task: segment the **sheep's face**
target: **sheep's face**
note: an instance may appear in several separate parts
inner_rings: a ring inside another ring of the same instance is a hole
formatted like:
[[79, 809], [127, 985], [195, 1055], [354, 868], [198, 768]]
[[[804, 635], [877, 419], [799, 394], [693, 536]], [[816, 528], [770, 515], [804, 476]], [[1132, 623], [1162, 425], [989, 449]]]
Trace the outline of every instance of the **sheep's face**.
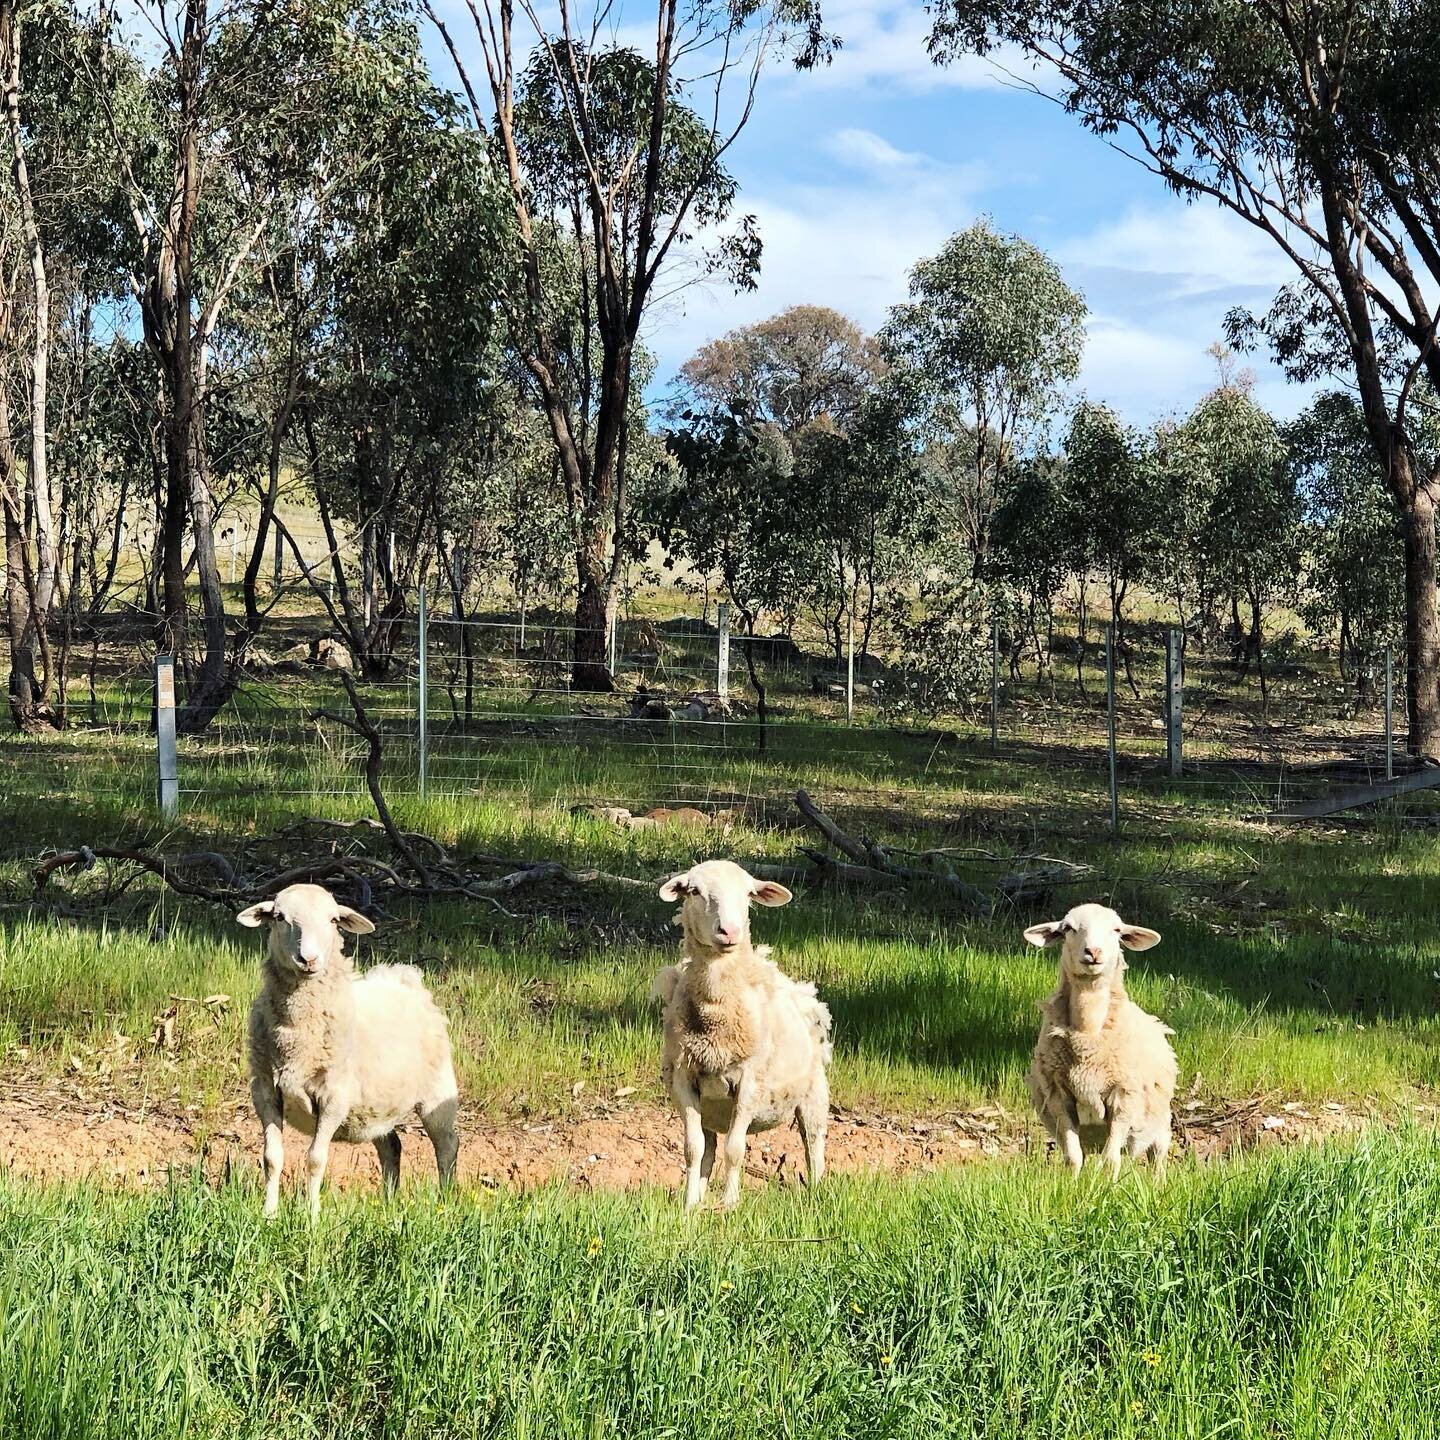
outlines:
[[676, 921], [683, 927], [691, 953], [702, 955], [727, 954], [750, 944], [749, 910], [752, 902], [768, 906], [781, 906], [792, 900], [791, 892], [779, 883], [757, 879], [733, 862], [721, 860], [701, 863], [667, 881], [658, 891], [662, 900], [683, 902]]
[[1060, 946], [1062, 972], [1071, 981], [1082, 983], [1111, 980], [1125, 969], [1122, 948], [1138, 951], [1146, 950], [1159, 942], [1161, 937], [1156, 931], [1127, 923], [1111, 908], [1091, 903], [1074, 907], [1062, 919], [1032, 926], [1024, 932], [1026, 940], [1035, 946]]
[[269, 924], [269, 952], [280, 969], [307, 976], [318, 976], [344, 949], [339, 932], [362, 934], [374, 931], [374, 925], [360, 913], [337, 903], [333, 896], [320, 885], [298, 884], [283, 889], [272, 901], [262, 902], [239, 913], [236, 917], [240, 924], [253, 928]]

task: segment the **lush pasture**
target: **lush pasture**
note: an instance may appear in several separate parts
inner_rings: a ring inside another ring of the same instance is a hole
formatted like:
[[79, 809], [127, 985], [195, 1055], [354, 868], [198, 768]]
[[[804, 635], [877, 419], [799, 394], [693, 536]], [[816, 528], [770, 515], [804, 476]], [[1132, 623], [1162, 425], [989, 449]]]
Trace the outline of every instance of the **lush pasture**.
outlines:
[[[1171, 782], [1142, 767], [1126, 777], [1123, 836], [1110, 839], [1096, 756], [1031, 747], [991, 756], [983, 745], [860, 727], [848, 732], [778, 726], [768, 757], [647, 738], [607, 724], [583, 740], [540, 733], [489, 747], [509, 766], [463, 792], [419, 800], [397, 749], [391, 787], [399, 819], [467, 853], [560, 859], [654, 880], [714, 852], [774, 862], [792, 857], [798, 840], [789, 796], [803, 783], [852, 830], [916, 848], [943, 846], [978, 884], [1029, 852], [1089, 863], [1094, 873], [1040, 902], [1049, 911], [1098, 894], [1165, 932], [1164, 944], [1134, 962], [1133, 992], [1177, 1029], [1184, 1087], [1206, 1101], [1252, 1095], [1393, 1100], [1439, 1080], [1440, 847], [1431, 831], [1375, 815], [1361, 828], [1287, 830], [1248, 823], [1235, 787]], [[154, 818], [149, 743], [142, 735], [80, 732], [49, 742], [0, 741], [8, 791], [0, 936], [0, 1043], [9, 1066], [68, 1073], [192, 1107], [240, 1096], [241, 1009], [256, 983], [256, 939], [214, 908], [105, 867], [58, 881], [32, 909], [26, 865], [49, 846], [130, 841], [168, 850], [237, 848], [306, 814], [366, 815], [347, 756], [312, 736], [279, 741], [257, 724], [237, 723], [186, 751], [186, 774], [201, 777], [176, 828]], [[655, 1097], [656, 1018], [645, 1000], [651, 975], [675, 950], [666, 906], [598, 885], [517, 895], [508, 916], [483, 905], [432, 905], [394, 916], [361, 956], [419, 962], [452, 1015], [465, 1093], [491, 1111], [564, 1109], [583, 1080], [586, 1098], [628, 1085]], [[1036, 1007], [1050, 983], [1053, 962], [1018, 939], [1036, 907], [972, 920], [933, 895], [855, 895], [804, 885], [790, 908], [762, 913], [756, 927], [796, 973], [816, 980], [837, 1015], [836, 1092], [842, 1103], [919, 1113], [992, 1102], [1020, 1106]], [[730, 830], [623, 831], [575, 810], [589, 803], [652, 804], [681, 765], [704, 767], [708, 792], [735, 815]], [[147, 1045], [155, 1017], [175, 997], [219, 994], [236, 997], [217, 1025], [182, 1003], [180, 1045], [157, 1053]]]
[[1431, 1137], [1407, 1135], [1329, 1151], [1290, 1151], [1223, 1167], [1183, 1168], [1158, 1192], [1145, 1180], [1073, 1186], [1051, 1170], [1019, 1162], [927, 1180], [839, 1179], [818, 1192], [756, 1196], [736, 1215], [683, 1221], [669, 1196], [462, 1196], [437, 1207], [416, 1192], [392, 1208], [373, 1198], [337, 1199], [313, 1231], [293, 1215], [264, 1227], [254, 1187], [183, 1185], [148, 1197], [0, 1188], [0, 1410], [5, 1434], [80, 1437], [526, 1437], [981, 1436], [1084, 1440], [1094, 1437], [1418, 1437], [1434, 1433], [1440, 1257], [1440, 1153]]
[[[750, 1193], [736, 1215], [682, 1220], [672, 1194], [459, 1193], [443, 1202], [413, 1182], [391, 1206], [364, 1192], [333, 1194], [313, 1231], [290, 1209], [266, 1228], [250, 1173], [214, 1189], [197, 1177], [149, 1195], [0, 1183], [0, 1437], [638, 1436], [1293, 1437], [1434, 1434], [1440, 1154], [1432, 1134], [1403, 1124], [1344, 1146], [1177, 1167], [1163, 1189], [1134, 1174], [1115, 1189], [1019, 1158], [934, 1177], [836, 1176], [817, 1192]], [[916, 849], [943, 847], [977, 884], [1034, 853], [1090, 864], [1093, 873], [1039, 902], [1046, 912], [1101, 894], [1166, 935], [1131, 971], [1134, 994], [1176, 1027], [1184, 1093], [1206, 1102], [1335, 1098], [1393, 1121], [1440, 1079], [1440, 844], [1392, 811], [1355, 826], [1284, 830], [1244, 818], [1267, 785], [1215, 771], [1174, 785], [1141, 759], [1126, 769], [1122, 836], [1109, 837], [1101, 755], [1084, 725], [1054, 748], [854, 730], [777, 726], [767, 757], [599, 721], [585, 732], [538, 722], [518, 740], [448, 737], [439, 757], [466, 755], [473, 777], [423, 801], [413, 793], [413, 753], [393, 742], [387, 778], [398, 818], [464, 854], [554, 858], [653, 881], [709, 853], [776, 862], [794, 857], [792, 790], [803, 784], [852, 831]], [[224, 851], [240, 862], [284, 852], [267, 839], [302, 815], [365, 816], [349, 747], [255, 711], [185, 750], [185, 811], [171, 828], [155, 819], [149, 741], [131, 732], [77, 731], [54, 741], [0, 740], [6, 826], [0, 845], [0, 1050], [11, 1081], [57, 1080], [90, 1103], [112, 1094], [204, 1127], [244, 1102], [241, 1014], [257, 978], [257, 939], [214, 908], [115, 867], [57, 879], [33, 901], [27, 868], [48, 849], [90, 842]], [[479, 903], [396, 910], [361, 955], [418, 962], [449, 1012], [468, 1103], [498, 1116], [580, 1110], [626, 1086], [656, 1101], [657, 1020], [645, 997], [653, 971], [675, 953], [666, 907], [642, 894], [599, 885], [520, 892], [503, 913]], [[996, 1103], [1024, 1126], [1023, 1074], [1053, 963], [1018, 938], [1034, 906], [971, 919], [934, 894], [847, 894], [802, 884], [794, 905], [758, 917], [791, 971], [816, 980], [837, 1017], [836, 1100], [909, 1116]], [[697, 797], [733, 812], [730, 830], [622, 830], [582, 812], [597, 802], [644, 806]], [[172, 1045], [151, 1044], [156, 1015], [178, 1006]], [[213, 1017], [196, 1000], [233, 996]]]

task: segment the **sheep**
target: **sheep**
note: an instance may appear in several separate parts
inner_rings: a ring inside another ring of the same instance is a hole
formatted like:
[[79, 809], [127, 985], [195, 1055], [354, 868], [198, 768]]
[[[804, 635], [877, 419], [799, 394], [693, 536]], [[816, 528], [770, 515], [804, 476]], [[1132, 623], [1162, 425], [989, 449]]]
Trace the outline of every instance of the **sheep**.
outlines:
[[1129, 1000], [1123, 978], [1126, 965], [1120, 948], [1144, 951], [1161, 941], [1157, 931], [1126, 923], [1113, 909], [1094, 903], [1074, 907], [1062, 919], [1026, 928], [1024, 938], [1036, 947], [1060, 946], [1059, 987], [1041, 1008], [1043, 1019], [1027, 1083], [1036, 1109], [1074, 1174], [1080, 1174], [1085, 1154], [1100, 1150], [1100, 1161], [1116, 1177], [1126, 1147], [1134, 1158], [1148, 1152], [1161, 1179], [1170, 1143], [1171, 1110], [1178, 1065], [1168, 1037], [1175, 1032]]
[[792, 981], [769, 959], [769, 946], [751, 946], [749, 909], [752, 902], [775, 907], [790, 902], [792, 893], [779, 883], [757, 879], [732, 861], [706, 861], [666, 881], [657, 892], [664, 901], [683, 901], [675, 920], [684, 931], [684, 959], [657, 975], [652, 994], [664, 1004], [662, 1078], [683, 1119], [686, 1170], [685, 1210], [693, 1210], [705, 1196], [720, 1136], [724, 1136], [725, 1187], [720, 1208], [729, 1209], [738, 1202], [748, 1133], [767, 1130], [795, 1117], [805, 1149], [807, 1185], [822, 1179], [829, 1108], [828, 1066], [832, 1057], [830, 1014], [811, 984]]
[[357, 977], [344, 950], [342, 933], [368, 934], [375, 928], [361, 913], [341, 905], [321, 885], [295, 884], [237, 914], [244, 927], [269, 926], [263, 987], [251, 1008], [248, 1033], [252, 1099], [262, 1127], [266, 1217], [278, 1212], [285, 1121], [311, 1138], [307, 1160], [307, 1195], [311, 1218], [316, 1217], [331, 1138], [348, 1143], [373, 1142], [381, 1163], [385, 1191], [391, 1193], [399, 1181], [401, 1147], [396, 1127], [415, 1111], [434, 1147], [442, 1188], [452, 1183], [458, 1150], [456, 1127], [458, 1095], [445, 1019], [413, 965], [380, 965]]

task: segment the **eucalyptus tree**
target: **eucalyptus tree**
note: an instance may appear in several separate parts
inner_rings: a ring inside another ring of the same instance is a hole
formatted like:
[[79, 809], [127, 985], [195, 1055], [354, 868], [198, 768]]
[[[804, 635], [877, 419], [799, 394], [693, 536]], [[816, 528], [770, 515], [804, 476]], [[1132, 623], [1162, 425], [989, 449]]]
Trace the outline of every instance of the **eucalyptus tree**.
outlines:
[[782, 508], [777, 505], [772, 522], [803, 560], [799, 595], [827, 634], [837, 669], [843, 662], [851, 625], [861, 654], [868, 654], [879, 615], [889, 594], [916, 583], [944, 533], [945, 505], [934, 489], [932, 473], [919, 464], [895, 395], [884, 387], [860, 402], [845, 432], [817, 422], [790, 438], [796, 478]]
[[1012, 592], [1018, 602], [1020, 633], [1012, 639], [1010, 654], [1014, 674], [1027, 635], [1039, 676], [1049, 676], [1052, 667], [1056, 608], [1067, 585], [1088, 563], [1088, 537], [1074, 510], [1064, 457], [1046, 453], [1011, 467], [1002, 475], [985, 577]]
[[[1160, 501], [1144, 442], [1107, 407], [1089, 402], [1081, 404], [1072, 418], [1064, 446], [1070, 517], [1087, 563], [1102, 572], [1108, 593], [1113, 648], [1122, 660], [1130, 686], [1137, 693], [1127, 636], [1126, 603], [1137, 583], [1145, 578], [1150, 556], [1151, 536]], [[1083, 662], [1084, 636], [1082, 619], [1081, 649]]]
[[[12, 656], [9, 691], [12, 717], [25, 730], [58, 728], [63, 722], [64, 697], [63, 666], [53, 664], [49, 639], [49, 615], [58, 572], [56, 524], [49, 476], [48, 383], [51, 336], [50, 291], [45, 244], [27, 158], [26, 128], [29, 116], [22, 114], [22, 9], [17, 0], [0, 0], [0, 99], [3, 103], [14, 215], [29, 274], [29, 365], [26, 424], [29, 434], [24, 496], [19, 491], [13, 458], [3, 464], [8, 554], [22, 566], [22, 584], [12, 584], [9, 623]], [[16, 316], [14, 285], [9, 288], [7, 326], [12, 338]], [[10, 447], [8, 416], [0, 416], [6, 423], [6, 446]]]
[[844, 433], [850, 429], [885, 370], [878, 342], [846, 316], [826, 306], [795, 305], [761, 322], [737, 328], [706, 344], [680, 368], [686, 396], [699, 405], [721, 405], [747, 424], [771, 422], [790, 435], [817, 423]]
[[[413, 587], [431, 564], [455, 494], [495, 440], [488, 417], [505, 379], [496, 333], [496, 295], [505, 285], [502, 195], [481, 139], [461, 124], [452, 98], [432, 83], [422, 63], [418, 36], [401, 11], [376, 9], [352, 20], [342, 59], [327, 82], [323, 147], [312, 168], [299, 172], [275, 223], [266, 235], [246, 318], [256, 331], [260, 360], [270, 370], [269, 430], [260, 519], [273, 514], [282, 458], [290, 455], [313, 495], [327, 542], [324, 562], [310, 566], [286, 528], [280, 526], [303, 576], [367, 674], [386, 673]], [[247, 576], [247, 608], [261, 551], [257, 544]]]
[[1229, 602], [1235, 661], [1242, 670], [1255, 663], [1263, 695], [1269, 692], [1264, 660], [1264, 620], [1267, 609], [1296, 597], [1300, 565], [1299, 529], [1300, 511], [1294, 472], [1287, 463], [1284, 439], [1274, 420], [1241, 388], [1223, 385], [1209, 394], [1183, 424], [1184, 436], [1213, 480], [1209, 509], [1194, 543], [1206, 557]]
[[707, 253], [697, 253], [692, 236], [721, 226], [730, 215], [737, 191], [723, 159], [751, 115], [761, 66], [794, 33], [793, 57], [800, 66], [815, 64], [829, 49], [816, 0], [739, 0], [734, 5], [681, 7], [676, 0], [658, 0], [647, 53], [610, 42], [611, 6], [569, 0], [541, 9], [522, 0], [521, 13], [535, 46], [527, 61], [517, 54], [514, 0], [477, 0], [469, 7], [484, 65], [483, 102], [449, 29], [428, 0], [424, 3], [459, 71], [475, 128], [491, 139], [512, 206], [511, 240], [522, 281], [505, 298], [512, 341], [548, 423], [563, 482], [574, 541], [576, 597], [572, 685], [578, 689], [610, 689], [604, 641], [625, 561], [616, 539], [625, 526], [631, 396], [638, 339], [647, 311], [683, 258], [697, 269], [750, 284], [760, 247], [751, 216]]
[[[1383, 471], [1375, 458], [1359, 403], [1343, 391], [1319, 395], [1303, 413], [1284, 427], [1283, 436], [1303, 511], [1306, 568], [1300, 613], [1315, 634], [1337, 639], [1340, 671], [1360, 701], [1368, 698], [1386, 647], [1403, 639], [1404, 599], [1404, 537]], [[1431, 448], [1437, 442], [1433, 423], [1426, 427]]]
[[1408, 743], [1415, 753], [1440, 754], [1440, 621], [1436, 521], [1440, 468], [1417, 453], [1413, 402], [1420, 377], [1440, 387], [1435, 294], [1440, 278], [1440, 75], [1433, 61], [1440, 39], [1440, 0], [1394, 5], [1385, 0], [1200, 0], [1184, 5], [1140, 6], [1118, 0], [938, 0], [931, 51], [942, 62], [1002, 45], [1023, 52], [1046, 71], [1045, 89], [1083, 122], [1187, 199], [1218, 203], [1266, 237], [1296, 270], [1265, 316], [1234, 315], [1229, 328], [1232, 342], [1267, 343], [1292, 377], [1335, 377], [1356, 390], [1370, 442], [1400, 516], [1405, 556]]
[[909, 301], [894, 307], [880, 337], [892, 369], [891, 384], [906, 394], [913, 419], [933, 456], [950, 478], [961, 533], [968, 550], [982, 563], [988, 551], [1000, 477], [1005, 467], [1035, 450], [1064, 388], [1077, 376], [1084, 343], [1085, 302], [1046, 255], [1022, 237], [999, 234], [983, 219], [950, 239], [937, 256], [920, 261], [911, 272]]
[[805, 580], [806, 559], [782, 518], [797, 487], [793, 455], [781, 432], [772, 425], [749, 427], [722, 410], [692, 415], [687, 426], [666, 432], [666, 444], [676, 466], [667, 489], [653, 497], [653, 526], [671, 568], [680, 563], [717, 579], [740, 622], [741, 648], [757, 703], [759, 749], [766, 749], [768, 712], [767, 691], [756, 662], [755, 639], [765, 617], [788, 611]]

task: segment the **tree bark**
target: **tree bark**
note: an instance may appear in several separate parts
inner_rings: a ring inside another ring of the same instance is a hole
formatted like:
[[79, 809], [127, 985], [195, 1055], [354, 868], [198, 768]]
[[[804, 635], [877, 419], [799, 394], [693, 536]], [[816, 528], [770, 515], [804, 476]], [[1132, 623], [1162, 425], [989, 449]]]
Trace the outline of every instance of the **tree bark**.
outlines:
[[[52, 708], [48, 696], [56, 681], [49, 650], [48, 627], [57, 570], [54, 518], [48, 471], [48, 368], [50, 345], [50, 306], [46, 260], [28, 174], [20, 110], [21, 38], [15, 0], [0, 0], [0, 55], [3, 59], [4, 108], [11, 150], [11, 172], [31, 278], [33, 314], [29, 398], [30, 443], [26, 482], [27, 505], [16, 496], [21, 549], [25, 558], [26, 623], [19, 627], [17, 650], [12, 616], [12, 674], [10, 702], [15, 723], [27, 731], [60, 729], [64, 701]], [[7, 572], [10, 561], [11, 504], [7, 503]], [[6, 478], [11, 489], [17, 476], [12, 452]], [[25, 534], [27, 520], [33, 524], [33, 567], [28, 554], [31, 537]], [[10, 429], [5, 425], [7, 449]]]
[[[1437, 609], [1437, 585], [1440, 581], [1437, 548], [1435, 504], [1425, 486], [1415, 486], [1409, 504], [1399, 506], [1405, 549], [1407, 718], [1409, 752], [1440, 759], [1440, 632], [1440, 613]], [[1397, 452], [1396, 463], [1414, 467], [1407, 448], [1404, 458]]]

